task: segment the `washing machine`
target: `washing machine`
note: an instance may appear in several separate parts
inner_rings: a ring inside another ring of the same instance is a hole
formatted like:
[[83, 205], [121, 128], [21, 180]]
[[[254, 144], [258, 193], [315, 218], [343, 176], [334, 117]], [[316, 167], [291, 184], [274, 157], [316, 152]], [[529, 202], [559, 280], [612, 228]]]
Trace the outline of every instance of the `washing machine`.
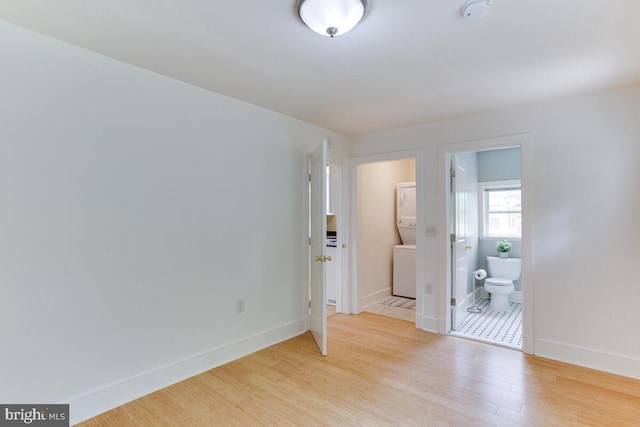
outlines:
[[416, 299], [416, 245], [395, 245], [393, 253], [393, 295]]
[[416, 298], [416, 182], [406, 182], [404, 183], [398, 183], [396, 192], [397, 200], [397, 227], [403, 244], [394, 246], [393, 255], [393, 294], [397, 296], [401, 296], [409, 298]]

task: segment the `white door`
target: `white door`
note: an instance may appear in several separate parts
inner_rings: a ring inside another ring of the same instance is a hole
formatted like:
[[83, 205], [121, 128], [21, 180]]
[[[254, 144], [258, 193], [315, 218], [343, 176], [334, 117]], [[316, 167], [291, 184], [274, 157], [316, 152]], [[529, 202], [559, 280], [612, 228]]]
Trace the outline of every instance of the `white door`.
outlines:
[[311, 153], [310, 169], [310, 249], [309, 253], [310, 257], [310, 329], [323, 356], [327, 354], [327, 341], [326, 300], [326, 263], [328, 259], [326, 252], [326, 190], [327, 141], [325, 140]]
[[452, 237], [452, 264], [451, 268], [452, 274], [452, 329], [457, 330], [465, 316], [467, 307], [466, 300], [468, 292], [467, 252], [471, 247], [468, 242], [468, 226], [469, 216], [468, 207], [469, 187], [465, 162], [455, 154], [452, 158], [452, 179], [451, 192], [453, 224]]

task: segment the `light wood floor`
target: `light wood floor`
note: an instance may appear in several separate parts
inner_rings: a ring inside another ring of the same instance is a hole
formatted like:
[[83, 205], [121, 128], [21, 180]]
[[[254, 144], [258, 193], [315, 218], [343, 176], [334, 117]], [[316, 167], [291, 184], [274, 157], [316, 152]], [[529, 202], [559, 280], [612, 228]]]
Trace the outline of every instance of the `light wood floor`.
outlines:
[[412, 323], [364, 313], [356, 316], [334, 315], [329, 320], [328, 357], [321, 357], [309, 333], [271, 347], [161, 390], [85, 422], [82, 426], [464, 426], [640, 426], [640, 381], [526, 355], [520, 352], [457, 338], [441, 336], [417, 330]]

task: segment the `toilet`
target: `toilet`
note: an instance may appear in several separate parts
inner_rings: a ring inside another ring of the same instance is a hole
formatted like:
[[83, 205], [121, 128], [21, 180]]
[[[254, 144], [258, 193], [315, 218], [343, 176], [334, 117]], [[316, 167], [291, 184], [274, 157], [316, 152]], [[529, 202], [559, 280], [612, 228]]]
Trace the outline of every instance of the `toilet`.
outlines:
[[489, 277], [485, 278], [484, 288], [491, 296], [490, 309], [494, 311], [508, 311], [510, 308], [509, 295], [513, 293], [515, 288], [513, 281], [521, 278], [521, 259], [515, 258], [504, 258], [488, 256], [487, 259]]

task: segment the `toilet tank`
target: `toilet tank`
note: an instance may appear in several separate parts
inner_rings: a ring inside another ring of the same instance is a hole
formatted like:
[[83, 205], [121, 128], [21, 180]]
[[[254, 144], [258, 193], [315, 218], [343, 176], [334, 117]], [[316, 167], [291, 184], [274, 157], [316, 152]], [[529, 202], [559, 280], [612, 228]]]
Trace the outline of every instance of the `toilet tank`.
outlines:
[[521, 259], [517, 258], [504, 258], [487, 256], [489, 277], [496, 278], [501, 278], [511, 280], [519, 280], [521, 275]]

